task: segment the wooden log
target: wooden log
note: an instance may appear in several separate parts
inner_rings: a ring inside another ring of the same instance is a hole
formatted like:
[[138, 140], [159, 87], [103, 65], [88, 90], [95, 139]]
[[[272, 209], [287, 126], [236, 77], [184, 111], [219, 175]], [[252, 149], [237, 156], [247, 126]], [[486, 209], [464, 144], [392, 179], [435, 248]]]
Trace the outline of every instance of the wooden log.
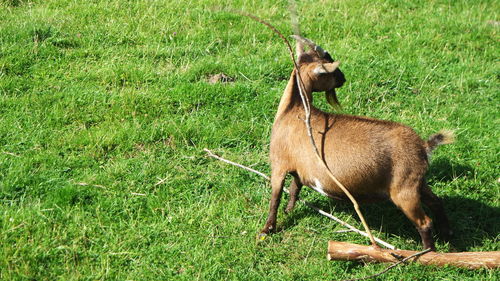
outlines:
[[[333, 241], [329, 241], [328, 246], [328, 260], [352, 260], [368, 262], [397, 262], [418, 252], [419, 251], [399, 250], [391, 250], [370, 246], [366, 246], [350, 243]], [[426, 265], [430, 265], [443, 266], [447, 265], [471, 269], [487, 268], [492, 269], [500, 267], [500, 251], [495, 251], [491, 252], [471, 252], [445, 253], [429, 252], [408, 260], [413, 261]]]

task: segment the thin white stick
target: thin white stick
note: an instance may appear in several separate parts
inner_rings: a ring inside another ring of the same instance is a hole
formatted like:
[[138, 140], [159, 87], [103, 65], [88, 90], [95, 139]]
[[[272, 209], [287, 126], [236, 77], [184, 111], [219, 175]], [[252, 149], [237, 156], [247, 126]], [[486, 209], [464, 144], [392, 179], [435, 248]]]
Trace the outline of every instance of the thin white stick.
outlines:
[[[322, 215], [327, 217], [332, 220], [333, 220], [342, 225], [346, 227], [350, 230], [359, 234], [366, 237], [370, 238], [370, 237], [366, 232], [359, 230], [353, 226], [326, 212], [316, 207], [308, 202], [301, 199], [298, 200], [302, 202], [302, 203], [311, 208], [315, 210]], [[392, 245], [378, 238], [374, 237], [373, 237], [375, 241], [388, 248], [392, 250], [397, 249]]]
[[205, 148], [204, 151], [208, 153], [208, 156], [215, 158], [223, 162], [239, 167], [251, 172], [255, 173], [263, 177], [269, 181], [270, 179], [268, 176], [258, 171], [240, 164], [225, 159], [219, 156], [214, 154], [209, 150]]
[[[300, 202], [316, 211], [320, 214], [346, 227], [350, 230], [359, 234], [366, 237], [371, 237], [365, 232], [360, 230], [336, 217], [331, 214], [324, 211], [316, 207], [310, 203], [306, 201], [299, 198]], [[204, 151], [207, 152], [208, 156], [216, 159], [231, 165], [239, 167], [259, 175], [269, 181], [270, 179], [269, 177], [261, 172], [245, 166], [223, 158], [213, 153], [209, 150], [205, 148]], [[397, 248], [394, 246], [378, 238], [373, 237], [375, 241], [388, 248], [393, 250]], [[290, 193], [285, 187], [284, 190], [286, 193]]]
[[349, 229], [342, 229], [340, 230], [334, 231], [334, 233], [342, 233], [353, 232], [353, 230]]

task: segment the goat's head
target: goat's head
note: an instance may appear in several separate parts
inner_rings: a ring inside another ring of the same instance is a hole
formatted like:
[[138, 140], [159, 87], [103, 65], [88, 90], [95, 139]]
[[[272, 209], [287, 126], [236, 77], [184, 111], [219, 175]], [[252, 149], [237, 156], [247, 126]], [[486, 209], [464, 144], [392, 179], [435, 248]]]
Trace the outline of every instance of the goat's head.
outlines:
[[[327, 101], [333, 106], [340, 105], [337, 98], [335, 88], [338, 88], [342, 86], [346, 80], [344, 75], [339, 68], [340, 62], [334, 61], [330, 54], [317, 45], [312, 41], [306, 38], [296, 35], [292, 35], [297, 41], [297, 53], [300, 76], [309, 81], [311, 91], [316, 92], [325, 91]], [[304, 50], [305, 45], [311, 49], [306, 52]]]

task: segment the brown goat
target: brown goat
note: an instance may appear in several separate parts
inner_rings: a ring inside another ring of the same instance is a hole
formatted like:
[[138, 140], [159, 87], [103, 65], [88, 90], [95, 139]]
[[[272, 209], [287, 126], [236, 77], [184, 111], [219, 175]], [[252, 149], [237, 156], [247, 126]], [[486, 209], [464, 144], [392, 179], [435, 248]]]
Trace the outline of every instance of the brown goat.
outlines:
[[[425, 176], [428, 165], [428, 154], [439, 145], [451, 142], [452, 134], [440, 133], [434, 135], [427, 141], [422, 140], [410, 127], [398, 123], [357, 116], [327, 113], [311, 106], [311, 125], [314, 138], [322, 157], [332, 172], [349, 190], [359, 202], [372, 202], [390, 198], [404, 213], [417, 228], [425, 248], [435, 249], [431, 229], [431, 220], [424, 212], [420, 204], [420, 200], [433, 211], [444, 239], [451, 234], [447, 218], [440, 200], [427, 185]], [[290, 198], [285, 212], [292, 211], [303, 184], [309, 186], [320, 193], [334, 199], [346, 199], [345, 195], [326, 173], [316, 158], [303, 121], [305, 114], [296, 78], [296, 72], [299, 71], [304, 85], [304, 93], [312, 103], [312, 92], [325, 91], [328, 99], [337, 103], [335, 88], [341, 87], [345, 81], [343, 74], [329, 54], [306, 38], [298, 38], [313, 50], [298, 54], [298, 69], [294, 69], [280, 102], [273, 126], [270, 146], [271, 176], [272, 194], [268, 219], [260, 234], [261, 238], [276, 229], [276, 217], [286, 175], [290, 174], [294, 177], [290, 187]], [[298, 46], [297, 50], [304, 49]]]

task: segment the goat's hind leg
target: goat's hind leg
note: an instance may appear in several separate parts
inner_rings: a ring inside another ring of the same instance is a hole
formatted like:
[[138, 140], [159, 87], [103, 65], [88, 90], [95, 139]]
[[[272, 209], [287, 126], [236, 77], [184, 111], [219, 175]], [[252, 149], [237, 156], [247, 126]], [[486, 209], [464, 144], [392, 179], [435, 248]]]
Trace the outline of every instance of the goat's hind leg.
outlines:
[[285, 210], [286, 213], [290, 213], [293, 209], [297, 200], [298, 200], [298, 196], [300, 192], [302, 187], [302, 182], [301, 184], [300, 180], [296, 174], [291, 174], [293, 175], [293, 179], [290, 185], [289, 190], [289, 200], [287, 206]]
[[258, 236], [259, 239], [263, 240], [267, 234], [276, 230], [276, 225], [277, 213], [280, 202], [283, 189], [284, 181], [286, 176], [286, 172], [277, 172], [273, 169], [271, 176], [271, 182], [272, 190], [269, 210], [269, 214], [265, 225]]
[[436, 195], [432, 191], [426, 183], [421, 186], [421, 199], [424, 204], [429, 208], [430, 208], [434, 215], [436, 220], [436, 224], [439, 231], [441, 238], [447, 241], [450, 239], [453, 234], [450, 228], [448, 218], [444, 210], [443, 204], [441, 199]]
[[424, 249], [430, 248], [433, 252], [435, 249], [434, 240], [432, 234], [432, 221], [425, 213], [420, 204], [420, 200], [417, 187], [410, 190], [406, 189], [399, 192], [391, 192], [391, 199], [397, 207], [401, 209], [408, 218], [416, 227], [421, 237]]

